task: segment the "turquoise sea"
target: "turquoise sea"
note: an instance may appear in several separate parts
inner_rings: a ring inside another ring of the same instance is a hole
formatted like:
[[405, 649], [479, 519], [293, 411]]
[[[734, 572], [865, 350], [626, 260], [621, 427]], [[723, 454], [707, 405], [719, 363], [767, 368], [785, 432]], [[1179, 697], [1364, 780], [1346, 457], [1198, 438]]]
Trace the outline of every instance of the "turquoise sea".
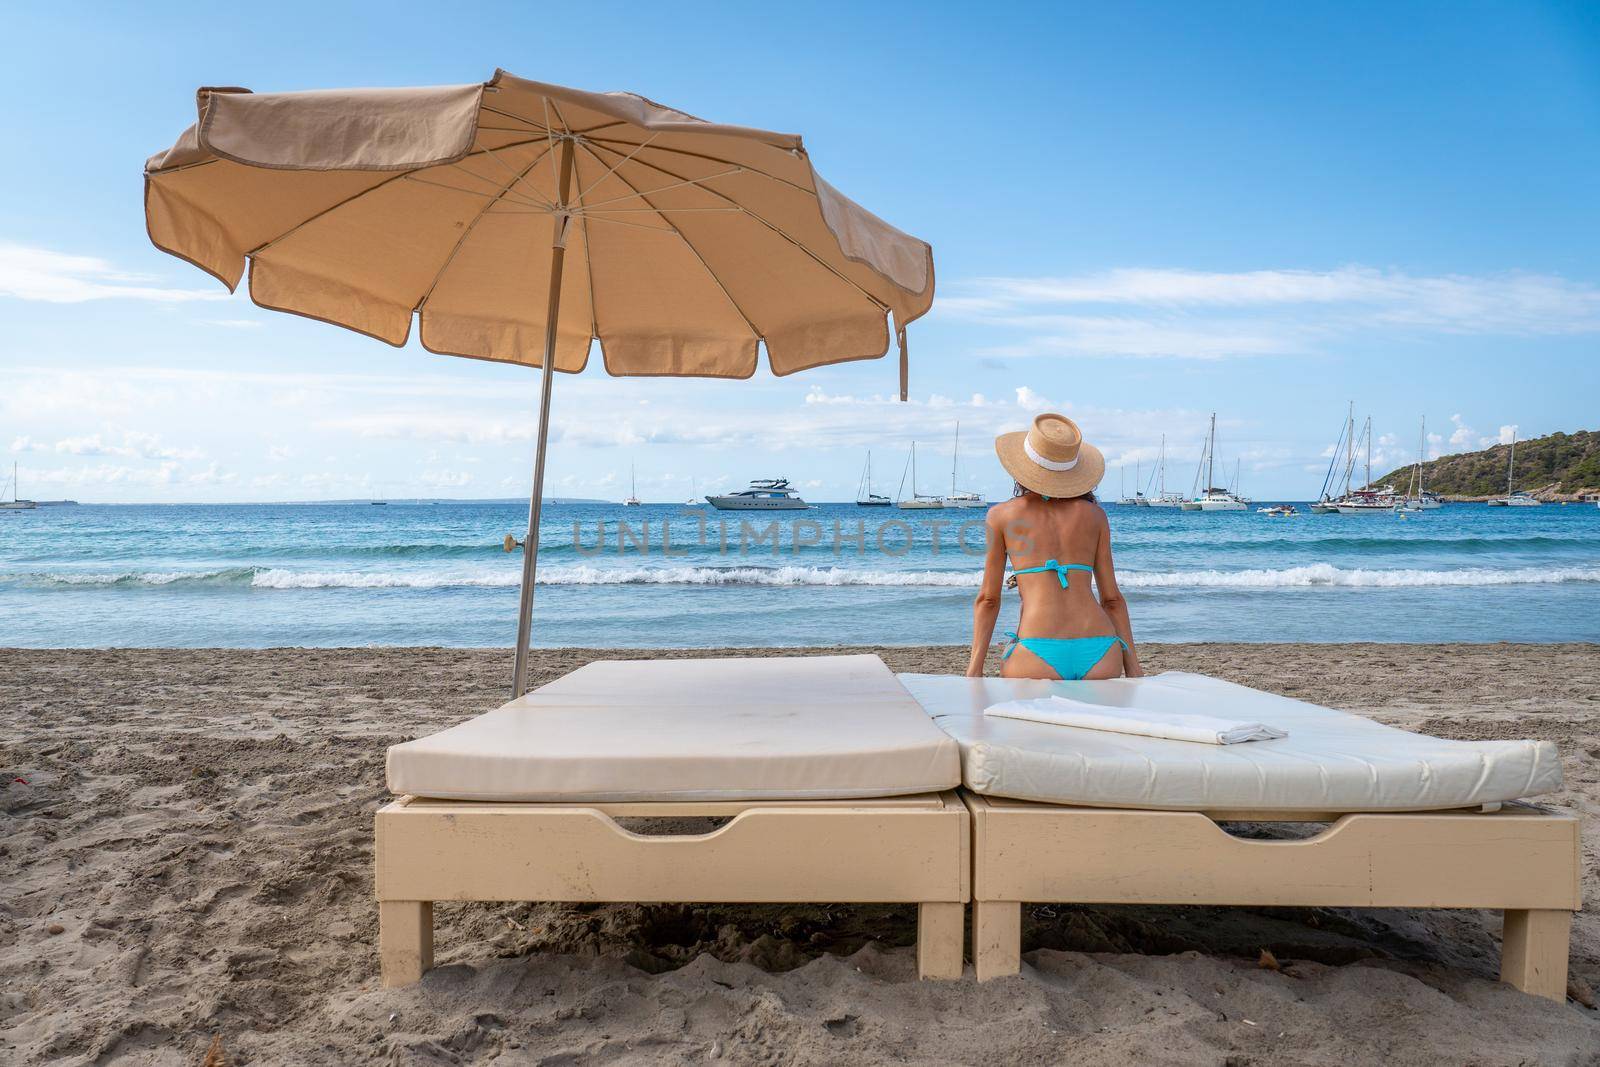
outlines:
[[[347, 504], [67, 506], [0, 514], [0, 646], [214, 646], [509, 645], [514, 641], [519, 557], [503, 552], [501, 538], [526, 524], [525, 501]], [[1108, 505], [1119, 569], [1139, 639], [1157, 641], [1600, 641], [1600, 507], [1575, 505], [1512, 509], [1459, 504], [1410, 516], [1208, 514]], [[981, 511], [908, 513], [833, 504], [783, 516], [728, 513], [663, 504], [624, 509], [620, 505], [560, 503], [546, 507], [534, 628], [535, 644], [616, 647], [966, 643], [980, 560]], [[956, 538], [963, 521], [971, 523], [965, 553]], [[1016, 618], [1015, 594], [1009, 594], [1003, 625]]]

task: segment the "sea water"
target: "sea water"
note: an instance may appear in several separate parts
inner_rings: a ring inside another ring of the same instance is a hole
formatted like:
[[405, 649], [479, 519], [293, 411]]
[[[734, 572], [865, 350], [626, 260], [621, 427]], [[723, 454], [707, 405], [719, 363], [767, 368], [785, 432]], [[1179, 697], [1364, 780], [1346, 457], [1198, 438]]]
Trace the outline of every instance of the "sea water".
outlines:
[[[0, 514], [0, 646], [509, 646], [515, 634], [521, 553], [504, 553], [501, 539], [526, 527], [525, 501], [344, 504], [65, 506]], [[1456, 504], [1421, 514], [1268, 516], [1108, 506], [1120, 585], [1128, 598], [1137, 639], [1156, 641], [1600, 641], [1600, 507], [1578, 505], [1515, 509]], [[982, 561], [982, 510], [913, 512], [830, 503], [803, 512], [741, 513], [663, 505], [553, 504], [544, 509], [533, 635], [537, 645], [620, 647], [966, 643]], [[997, 634], [1015, 625], [1018, 594], [1008, 591]]]

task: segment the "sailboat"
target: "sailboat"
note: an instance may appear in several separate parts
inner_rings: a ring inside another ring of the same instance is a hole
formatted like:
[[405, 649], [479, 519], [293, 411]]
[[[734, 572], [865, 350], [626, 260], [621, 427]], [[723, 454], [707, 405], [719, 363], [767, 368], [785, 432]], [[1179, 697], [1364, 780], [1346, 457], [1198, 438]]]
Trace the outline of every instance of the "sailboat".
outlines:
[[1522, 507], [1540, 506], [1542, 502], [1528, 493], [1513, 490], [1514, 466], [1516, 434], [1513, 430], [1508, 461], [1507, 494], [1504, 498], [1490, 499], [1487, 503], [1490, 507], [1499, 506]]
[[1246, 511], [1249, 502], [1230, 490], [1214, 486], [1215, 434], [1216, 412], [1212, 413], [1205, 456], [1206, 486], [1203, 492], [1197, 493], [1194, 500], [1184, 505], [1185, 510], [1199, 510], [1204, 512], [1223, 511]]
[[1365, 421], [1362, 433], [1366, 452], [1365, 483], [1363, 488], [1349, 491], [1333, 504], [1340, 515], [1364, 515], [1393, 514], [1401, 502], [1392, 484], [1373, 487], [1371, 471], [1372, 437], [1372, 420], [1370, 416]]
[[1153, 507], [1177, 508], [1182, 506], [1184, 498], [1180, 493], [1168, 492], [1165, 487], [1166, 460], [1165, 449], [1165, 433], [1161, 437], [1161, 442], [1156, 471], [1157, 480], [1156, 493], [1152, 496], [1141, 498], [1136, 502], [1142, 505]]
[[867, 454], [866, 463], [857, 494], [856, 503], [859, 506], [888, 507], [892, 502], [888, 497], [872, 492], [871, 471], [871, 454], [869, 449]]
[[[1139, 487], [1141, 479], [1140, 461], [1136, 460], [1135, 494], [1131, 497], [1126, 496], [1124, 487], [1121, 491], [1121, 497], [1117, 502], [1121, 505], [1128, 506], [1139, 506], [1147, 503], [1142, 492]], [[1125, 475], [1125, 468], [1118, 468], [1121, 474]]]
[[641, 506], [641, 501], [637, 498], [636, 491], [636, 479], [633, 465], [630, 463], [630, 495], [622, 502], [624, 506], [629, 506], [634, 507]]
[[[31, 510], [37, 508], [37, 504], [34, 500], [22, 499], [17, 495], [19, 486], [17, 472], [17, 465], [14, 461], [13, 474], [11, 481], [12, 499], [8, 501], [0, 498], [0, 510]], [[3, 489], [0, 489], [0, 495], [3, 495]]]
[[943, 499], [943, 506], [949, 508], [986, 508], [988, 504], [979, 493], [958, 490], [957, 485], [959, 462], [959, 420], [956, 424], [955, 445], [953, 449], [951, 487], [951, 493]]
[[[901, 498], [896, 504], [899, 509], [909, 510], [942, 509], [944, 504], [938, 496], [917, 493], [916, 456], [916, 443], [912, 441], [908, 467], [913, 494], [910, 499]], [[906, 476], [903, 472], [901, 487], [903, 493]]]
[[694, 479], [691, 475], [691, 496], [685, 503], [684, 507], [696, 507], [703, 506], [705, 501], [698, 496], [696, 484]]
[[1345, 447], [1346, 457], [1344, 476], [1344, 490], [1340, 497], [1348, 496], [1350, 489], [1350, 475], [1353, 464], [1353, 445], [1354, 437], [1353, 400], [1349, 406], [1348, 418], [1341, 425], [1341, 430], [1333, 448], [1328, 469], [1317, 502], [1311, 506], [1312, 513], [1319, 514], [1337, 513], [1337, 499], [1333, 494], [1336, 483], [1334, 472], [1340, 456], [1341, 445]]
[[1423, 416], [1419, 431], [1419, 448], [1418, 455], [1408, 482], [1405, 496], [1398, 509], [1402, 511], [1417, 511], [1437, 509], [1443, 505], [1442, 499], [1436, 494], [1426, 491], [1424, 484], [1424, 464], [1426, 456], [1426, 420]]

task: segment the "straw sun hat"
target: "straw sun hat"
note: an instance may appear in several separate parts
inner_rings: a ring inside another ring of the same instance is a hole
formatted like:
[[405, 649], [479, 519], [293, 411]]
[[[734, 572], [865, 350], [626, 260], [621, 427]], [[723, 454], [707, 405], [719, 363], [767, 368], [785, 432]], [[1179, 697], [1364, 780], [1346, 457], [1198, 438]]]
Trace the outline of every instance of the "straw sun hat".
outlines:
[[1003, 468], [1023, 487], [1047, 497], [1066, 498], [1080, 496], [1093, 490], [1102, 479], [1105, 466], [1104, 457], [1096, 447], [1084, 441], [1082, 433], [1074, 421], [1060, 414], [1047, 413], [1037, 416], [1029, 430], [1003, 434], [996, 438], [995, 448]]

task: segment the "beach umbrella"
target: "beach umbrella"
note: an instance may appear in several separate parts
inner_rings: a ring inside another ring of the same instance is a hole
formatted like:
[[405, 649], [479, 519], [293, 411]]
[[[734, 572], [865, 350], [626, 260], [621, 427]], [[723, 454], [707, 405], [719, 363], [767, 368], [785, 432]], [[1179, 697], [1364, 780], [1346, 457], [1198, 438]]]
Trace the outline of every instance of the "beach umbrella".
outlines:
[[595, 340], [612, 375], [747, 378], [756, 373], [761, 348], [774, 375], [887, 354], [893, 331], [899, 342], [901, 400], [907, 393], [906, 325], [929, 310], [935, 289], [931, 248], [852, 202], [818, 176], [799, 136], [711, 123], [630, 93], [594, 93], [530, 81], [499, 71], [488, 83], [438, 87], [261, 93], [235, 88], [200, 88], [197, 122], [145, 166], [145, 215], [151, 242], [236, 288], [248, 269], [248, 291], [255, 304], [344, 326], [400, 347], [416, 320], [421, 345], [432, 352], [542, 367], [542, 388], [519, 613], [514, 692], [525, 689], [553, 371], [581, 372]]

